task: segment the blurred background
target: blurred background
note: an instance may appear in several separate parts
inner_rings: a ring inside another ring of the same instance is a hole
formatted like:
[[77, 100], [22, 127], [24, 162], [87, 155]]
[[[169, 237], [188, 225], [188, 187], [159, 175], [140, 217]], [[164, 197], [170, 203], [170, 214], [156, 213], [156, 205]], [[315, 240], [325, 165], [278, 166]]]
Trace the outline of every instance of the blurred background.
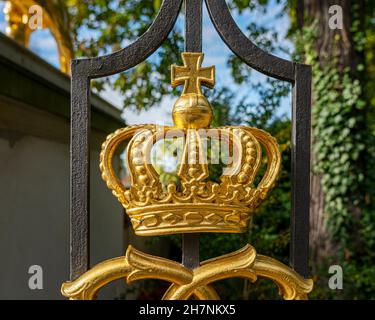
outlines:
[[[0, 298], [45, 299], [62, 298], [59, 292], [61, 283], [69, 278], [69, 169], [70, 59], [111, 53], [131, 43], [147, 30], [158, 12], [162, 0], [12, 0], [0, 2], [0, 194], [0, 251], [4, 259], [0, 267]], [[310, 299], [375, 299], [375, 92], [375, 2], [371, 0], [352, 1], [348, 0], [228, 0], [232, 15], [242, 31], [259, 47], [279, 57], [313, 65], [311, 202], [310, 223], [310, 273], [316, 284]], [[92, 105], [91, 184], [91, 248], [92, 264], [123, 254], [129, 242], [142, 250], [177, 260], [181, 259], [181, 236], [142, 238], [134, 236], [127, 217], [101, 179], [98, 165], [100, 146], [107, 134], [122, 126], [144, 123], [172, 124], [171, 109], [179, 91], [170, 87], [170, 64], [181, 62], [179, 53], [183, 51], [183, 34], [184, 18], [181, 12], [175, 27], [165, 43], [146, 61], [124, 73], [91, 82], [93, 94]], [[289, 84], [265, 76], [249, 68], [230, 52], [217, 34], [204, 8], [203, 39], [204, 65], [216, 65], [216, 89], [204, 91], [214, 106], [214, 125], [250, 125], [269, 131], [279, 142], [283, 154], [282, 173], [275, 188], [254, 217], [248, 232], [240, 235], [201, 234], [201, 261], [239, 249], [246, 243], [252, 244], [259, 253], [272, 256], [287, 264], [289, 255], [290, 189], [291, 88]], [[254, 284], [240, 278], [215, 283], [222, 299], [279, 299], [275, 285], [265, 279]], [[155, 281], [142, 282], [128, 287], [120, 280], [102, 291], [101, 297], [109, 299], [158, 299], [167, 287], [166, 283]], [[169, 161], [160, 160], [161, 147], [156, 153], [154, 164], [165, 183], [175, 178], [176, 164], [171, 153]], [[44, 273], [44, 290], [29, 290], [27, 283], [29, 277], [28, 268], [34, 264], [42, 266]], [[328, 285], [329, 269], [334, 264], [343, 268], [343, 290], [331, 290]], [[117, 165], [125, 184], [130, 183], [121, 153]], [[38, 7], [28, 10], [35, 5], [42, 9], [43, 24], [37, 25]]]

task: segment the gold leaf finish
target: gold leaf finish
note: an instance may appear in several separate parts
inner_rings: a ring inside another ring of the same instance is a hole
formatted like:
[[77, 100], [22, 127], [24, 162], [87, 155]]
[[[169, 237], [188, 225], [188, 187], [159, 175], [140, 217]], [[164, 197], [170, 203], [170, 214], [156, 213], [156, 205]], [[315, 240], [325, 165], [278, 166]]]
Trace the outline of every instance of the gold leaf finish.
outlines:
[[[219, 232], [238, 233], [246, 231], [250, 217], [265, 198], [274, 185], [279, 173], [281, 158], [277, 143], [273, 137], [260, 129], [248, 127], [225, 127], [216, 129], [222, 137], [226, 137], [241, 154], [231, 168], [232, 174], [222, 175], [220, 183], [215, 183], [207, 179], [208, 172], [207, 164], [191, 164], [184, 158], [191, 157], [191, 153], [186, 145], [183, 154], [183, 160], [178, 172], [182, 186], [180, 190], [175, 183], [171, 183], [163, 190], [158, 174], [151, 164], [150, 155], [153, 145], [167, 134], [176, 130], [176, 127], [159, 127], [152, 125], [140, 125], [121, 129], [109, 136], [102, 147], [100, 167], [103, 179], [126, 210], [131, 220], [136, 234], [144, 236], [194, 232]], [[112, 160], [117, 147], [132, 136], [128, 146], [127, 161], [132, 183], [129, 191], [124, 187], [112, 168]], [[264, 149], [267, 157], [267, 169], [260, 183], [254, 187], [254, 182], [262, 160], [261, 145]], [[191, 134], [195, 142], [194, 149], [201, 144], [198, 132], [189, 133], [190, 128], [181, 132], [187, 136]]]
[[95, 299], [100, 288], [113, 281], [124, 277], [129, 282], [144, 279], [159, 279], [173, 283], [162, 298], [166, 300], [186, 300], [193, 296], [203, 300], [215, 300], [219, 299], [217, 292], [209, 285], [216, 281], [229, 278], [238, 277], [245, 278], [255, 282], [258, 277], [268, 278], [277, 284], [284, 299], [306, 299], [308, 293], [313, 289], [313, 283], [311, 279], [305, 279], [298, 275], [294, 270], [278, 261], [269, 257], [258, 255], [252, 246], [248, 245], [243, 248], [232, 253], [203, 262], [200, 267], [190, 270], [177, 262], [143, 253], [129, 246], [125, 256], [105, 261], [97, 265], [74, 281], [63, 283], [61, 290], [63, 295], [74, 300], [90, 300]]
[[204, 56], [202, 53], [186, 52], [182, 53], [182, 55], [184, 66], [172, 65], [171, 70], [171, 83], [173, 87], [180, 85], [184, 85], [183, 92], [182, 94], [202, 94], [201, 85], [204, 85], [210, 88], [213, 88], [215, 83], [215, 68], [214, 66], [202, 68], [201, 66]]
[[208, 128], [211, 122], [213, 114], [211, 105], [202, 93], [201, 86], [203, 85], [210, 88], [213, 88], [215, 81], [215, 67], [201, 67], [204, 55], [202, 53], [184, 52], [182, 54], [183, 66], [172, 65], [171, 70], [171, 83], [173, 87], [183, 85], [183, 90], [180, 98], [174, 104], [172, 115], [174, 122], [178, 128]]
[[97, 265], [72, 282], [65, 282], [62, 286], [61, 291], [63, 295], [73, 300], [90, 300], [95, 299], [98, 290], [107, 284], [117, 279], [126, 278], [128, 283], [142, 279], [158, 279], [180, 284], [188, 283], [193, 279], [193, 272], [185, 268], [177, 262], [143, 253], [129, 246], [125, 256], [107, 260]]

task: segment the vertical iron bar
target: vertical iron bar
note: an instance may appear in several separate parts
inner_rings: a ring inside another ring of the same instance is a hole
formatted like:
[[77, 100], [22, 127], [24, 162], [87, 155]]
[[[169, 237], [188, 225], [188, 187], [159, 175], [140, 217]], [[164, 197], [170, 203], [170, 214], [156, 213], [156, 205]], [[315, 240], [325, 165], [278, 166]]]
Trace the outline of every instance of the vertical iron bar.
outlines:
[[75, 59], [72, 63], [71, 107], [71, 149], [70, 153], [71, 169], [71, 193], [70, 216], [70, 277], [72, 281], [89, 269], [89, 219], [90, 165], [89, 160], [90, 144], [89, 146], [90, 131], [89, 80], [87, 76], [78, 69], [79, 61]]
[[[190, 52], [202, 52], [202, 0], [185, 0], [185, 51]], [[182, 262], [184, 266], [190, 269], [193, 269], [198, 267], [200, 263], [200, 253], [199, 255], [200, 247], [200, 238], [199, 233], [192, 233], [188, 234], [182, 234]]]
[[202, 0], [185, 0], [185, 51], [190, 52], [202, 52]]
[[290, 256], [290, 264], [298, 273], [305, 277], [308, 276], [309, 229], [310, 190], [310, 151], [311, 99], [311, 67], [307, 65], [295, 64], [295, 80], [293, 86], [292, 119], [292, 202], [291, 231]]
[[200, 247], [200, 237], [199, 233], [184, 233], [182, 236], [182, 263], [186, 268], [193, 269], [199, 267], [200, 263], [200, 253], [199, 255]]

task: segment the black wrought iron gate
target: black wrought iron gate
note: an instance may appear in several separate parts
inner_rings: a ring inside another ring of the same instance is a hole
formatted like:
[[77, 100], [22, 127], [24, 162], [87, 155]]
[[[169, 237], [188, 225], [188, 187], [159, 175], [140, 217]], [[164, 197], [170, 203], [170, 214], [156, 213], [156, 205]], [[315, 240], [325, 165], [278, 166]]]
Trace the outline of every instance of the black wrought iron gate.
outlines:
[[[150, 28], [136, 41], [127, 47], [110, 55], [85, 59], [72, 60], [71, 132], [71, 168], [70, 273], [72, 281], [88, 270], [90, 261], [89, 255], [90, 239], [90, 175], [89, 147], [90, 131], [90, 80], [108, 76], [125, 71], [142, 62], [156, 50], [167, 37], [176, 22], [183, 0], [164, 0], [157, 16]], [[292, 96], [292, 195], [290, 265], [304, 277], [308, 276], [309, 205], [310, 197], [310, 131], [311, 71], [310, 66], [285, 60], [267, 53], [251, 42], [241, 31], [233, 19], [225, 0], [205, 0], [210, 17], [218, 33], [230, 49], [247, 65], [266, 75], [291, 83], [293, 87]], [[202, 48], [202, 0], [184, 0], [185, 16], [185, 52], [200, 52]], [[183, 234], [183, 264], [190, 269], [199, 266], [199, 234]]]

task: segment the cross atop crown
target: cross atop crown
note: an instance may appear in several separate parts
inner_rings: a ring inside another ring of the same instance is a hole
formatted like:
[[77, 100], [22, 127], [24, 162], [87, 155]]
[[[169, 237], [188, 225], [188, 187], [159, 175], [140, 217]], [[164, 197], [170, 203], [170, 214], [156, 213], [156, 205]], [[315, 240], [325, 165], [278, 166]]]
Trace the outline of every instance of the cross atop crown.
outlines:
[[184, 85], [182, 94], [190, 94], [188, 93], [202, 94], [201, 85], [211, 88], [213, 88], [215, 83], [215, 66], [205, 67], [201, 67], [204, 55], [203, 53], [198, 53], [186, 52], [182, 54], [184, 66], [172, 65], [171, 72], [171, 83], [173, 87]]

